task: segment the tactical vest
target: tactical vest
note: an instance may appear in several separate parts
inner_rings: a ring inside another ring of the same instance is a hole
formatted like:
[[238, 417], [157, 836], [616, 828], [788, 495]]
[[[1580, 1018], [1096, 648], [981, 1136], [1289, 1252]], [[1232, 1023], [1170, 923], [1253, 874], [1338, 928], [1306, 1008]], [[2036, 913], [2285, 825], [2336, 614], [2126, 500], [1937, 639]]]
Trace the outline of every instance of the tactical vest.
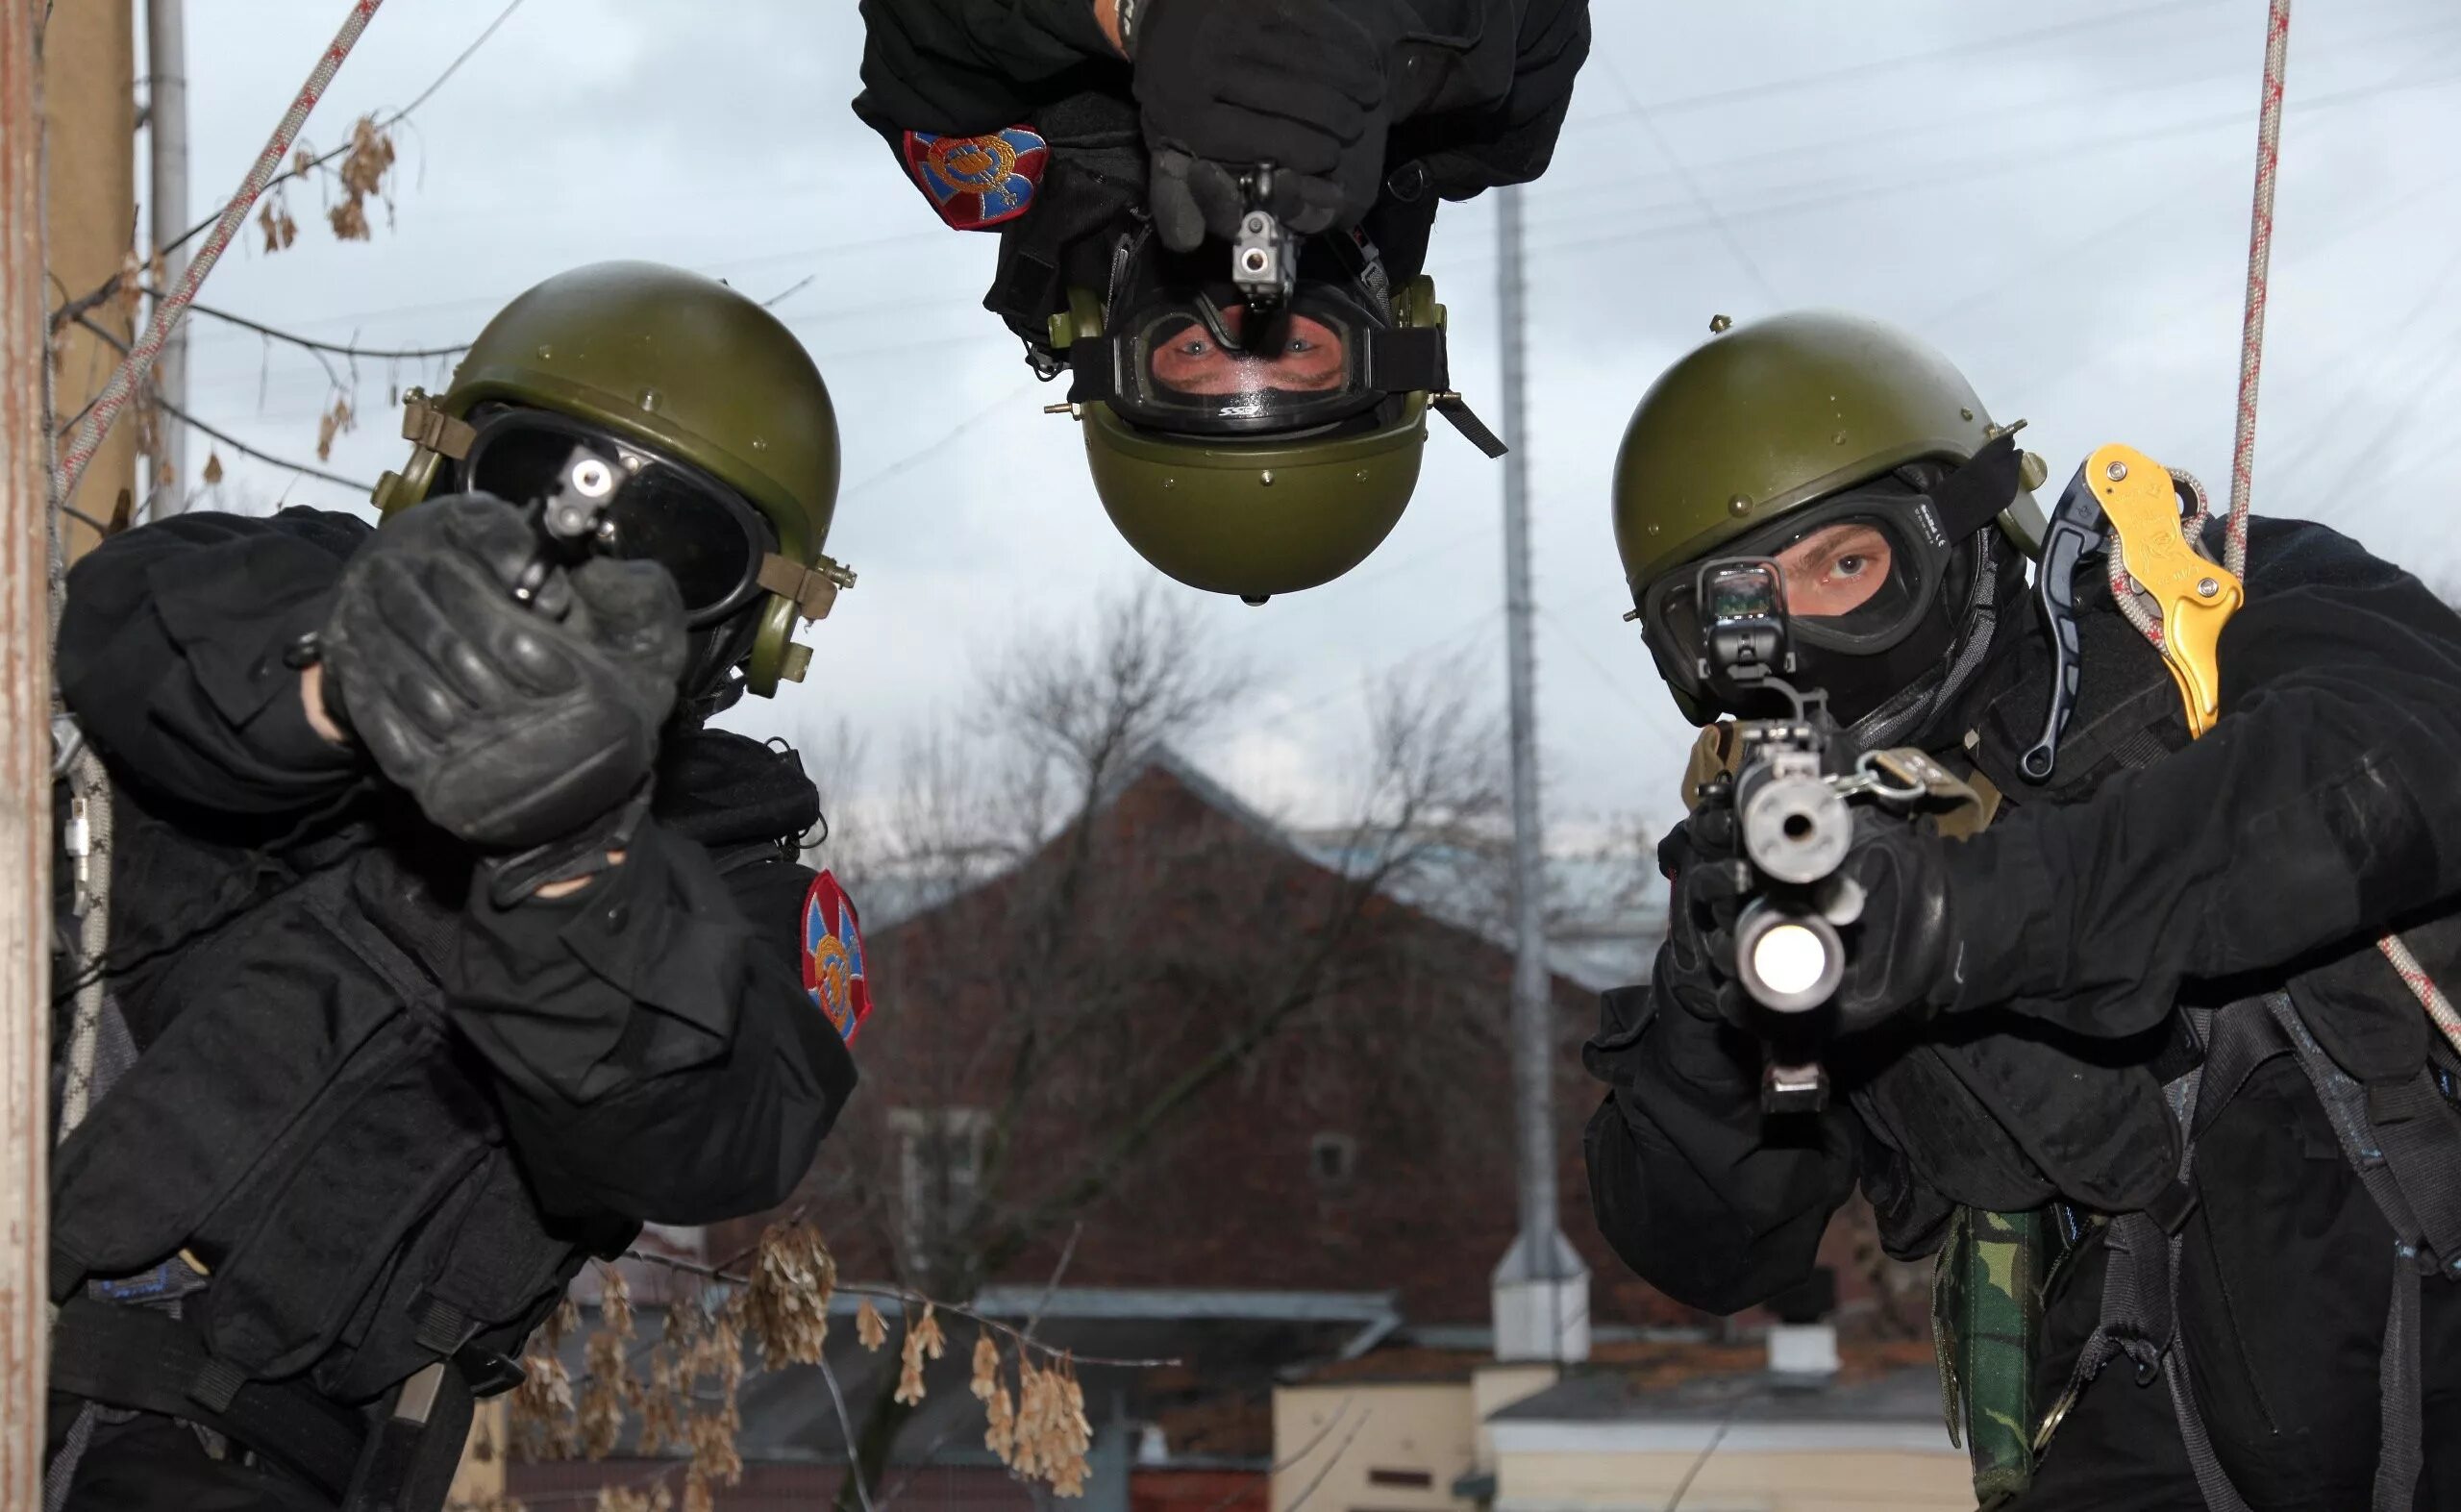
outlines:
[[[2394, 1233], [2375, 1506], [2407, 1509], [2420, 1469], [2419, 1298], [2423, 1276], [2461, 1278], [2461, 1115], [2454, 1106], [2456, 1066], [2404, 983], [2369, 941], [2289, 978], [2276, 991], [2229, 1004], [2182, 1004], [2132, 1066], [2093, 1060], [2098, 1048], [2000, 1034], [1921, 1046], [1854, 1095], [1875, 1137], [1922, 1162], [1923, 1178], [1874, 1193], [1894, 1250], [1941, 1243], [1934, 1322], [1953, 1434], [1962, 1425], [1975, 1459], [1976, 1494], [1986, 1508], [2023, 1491], [2068, 1406], [2101, 1368], [2119, 1358], [2166, 1376], [2190, 1462], [2213, 1512], [2245, 1512], [2205, 1432], [2177, 1323], [2182, 1231], [2194, 1209], [2195, 1140], [2271, 1060], [2292, 1056], [2333, 1125], [2344, 1154]], [[2120, 617], [2100, 582], [2079, 591], [2079, 629], [2088, 668], [2052, 788], [2028, 782], [2015, 760], [2039, 729], [2049, 658], [2025, 652], [1964, 742], [1973, 766], [2011, 803], [2076, 801], [2118, 772], [2146, 765], [2189, 743], [2175, 690], [2151, 647]], [[2098, 1325], [2066, 1392], [2049, 1402], [2032, 1400], [2032, 1352], [2041, 1342], [2041, 1299], [2054, 1270], [2095, 1230], [2110, 1255]], [[2405, 936], [2436, 980], [2461, 981], [2461, 916], [2408, 929]]]
[[[428, 1364], [448, 1360], [475, 1396], [508, 1389], [521, 1377], [512, 1358], [588, 1256], [620, 1253], [636, 1225], [550, 1218], [530, 1192], [496, 1109], [485, 1069], [449, 1029], [437, 964], [459, 912], [452, 887], [438, 887], [379, 822], [274, 859], [152, 816], [123, 789], [116, 802], [112, 1009], [123, 1018], [138, 1053], [57, 1153], [53, 1165], [51, 1290], [63, 1311], [55, 1390], [224, 1426], [323, 1482], [333, 1479], [337, 1447], [277, 1443], [289, 1417], [330, 1441], [335, 1419], [314, 1399], [348, 1409], [373, 1403]], [[176, 1334], [147, 1310], [155, 1334], [120, 1342], [139, 1309], [124, 1306], [166, 1290], [181, 1291]]]

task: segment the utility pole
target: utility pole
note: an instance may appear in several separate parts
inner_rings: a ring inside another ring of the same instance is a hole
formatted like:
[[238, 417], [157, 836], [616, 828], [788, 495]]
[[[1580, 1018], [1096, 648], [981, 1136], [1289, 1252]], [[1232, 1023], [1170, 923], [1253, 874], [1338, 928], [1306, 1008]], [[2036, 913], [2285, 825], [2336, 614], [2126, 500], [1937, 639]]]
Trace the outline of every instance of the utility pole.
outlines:
[[48, 506], [50, 448], [43, 403], [47, 348], [37, 27], [46, 0], [0, 0], [0, 1508], [36, 1507], [40, 1501], [47, 1362], [47, 1161], [49, 1121], [49, 984], [52, 834], [49, 816]]
[[[35, 7], [41, 37], [43, 151], [46, 201], [46, 303], [52, 307], [91, 292], [122, 270], [136, 242], [134, 9], [124, 0], [79, 0]], [[77, 323], [59, 331], [54, 352], [54, 411], [64, 422], [100, 392], [121, 359], [122, 351]], [[109, 522], [124, 493], [134, 495], [137, 481], [136, 425], [115, 427], [87, 470], [70, 507], [88, 519]], [[115, 297], [85, 311], [85, 318], [110, 331], [123, 345], [135, 337], [134, 302]], [[72, 560], [99, 540], [98, 533], [70, 516], [61, 521], [63, 546]]]
[[1511, 1009], [1520, 1233], [1492, 1277], [1495, 1347], [1499, 1360], [1571, 1362], [1586, 1358], [1589, 1345], [1588, 1274], [1559, 1227], [1558, 1157], [1551, 1093], [1557, 1051], [1546, 951], [1544, 861], [1535, 710], [1534, 627], [1527, 495], [1526, 318], [1521, 188], [1497, 189], [1503, 429], [1511, 450], [1504, 459], [1504, 552], [1513, 843], [1515, 951]]
[[[153, 273], [158, 290], [175, 287], [187, 261], [185, 250], [166, 251], [189, 226], [188, 168], [189, 164], [184, 0], [147, 0], [148, 110], [151, 244], [162, 260]], [[159, 421], [155, 454], [149, 460], [146, 519], [180, 512], [186, 503], [186, 427], [165, 413]], [[185, 322], [173, 331], [153, 372], [159, 396], [171, 408], [186, 409], [186, 341]]]

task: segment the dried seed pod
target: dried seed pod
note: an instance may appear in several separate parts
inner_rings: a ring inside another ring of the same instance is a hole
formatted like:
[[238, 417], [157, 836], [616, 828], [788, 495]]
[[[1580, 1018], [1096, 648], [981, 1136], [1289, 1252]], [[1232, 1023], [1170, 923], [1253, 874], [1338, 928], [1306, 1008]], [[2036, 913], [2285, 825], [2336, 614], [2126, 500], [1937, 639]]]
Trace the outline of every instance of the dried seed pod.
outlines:
[[923, 1335], [918, 1328], [908, 1327], [901, 1349], [901, 1372], [893, 1400], [900, 1404], [911, 1406], [921, 1403], [925, 1397]]
[[612, 1452], [619, 1444], [626, 1416], [626, 1403], [635, 1396], [629, 1374], [625, 1336], [604, 1327], [591, 1333], [585, 1348], [585, 1373], [577, 1412], [579, 1443], [584, 1456], [595, 1461]]
[[603, 1327], [619, 1338], [630, 1339], [634, 1336], [634, 1316], [628, 1282], [619, 1269], [603, 1264], [600, 1269], [602, 1285], [600, 1308]]
[[857, 1319], [857, 1328], [858, 1340], [866, 1350], [876, 1351], [883, 1346], [887, 1337], [886, 1325], [871, 1299], [865, 1298], [859, 1306]]
[[816, 1227], [803, 1221], [769, 1226], [758, 1244], [750, 1285], [743, 1295], [743, 1314], [767, 1368], [776, 1369], [787, 1363], [817, 1364], [823, 1358], [829, 1307], [836, 1280], [836, 1265]]
[[980, 1400], [987, 1403], [991, 1401], [998, 1387], [999, 1351], [987, 1327], [979, 1332], [973, 1354], [971, 1391]]

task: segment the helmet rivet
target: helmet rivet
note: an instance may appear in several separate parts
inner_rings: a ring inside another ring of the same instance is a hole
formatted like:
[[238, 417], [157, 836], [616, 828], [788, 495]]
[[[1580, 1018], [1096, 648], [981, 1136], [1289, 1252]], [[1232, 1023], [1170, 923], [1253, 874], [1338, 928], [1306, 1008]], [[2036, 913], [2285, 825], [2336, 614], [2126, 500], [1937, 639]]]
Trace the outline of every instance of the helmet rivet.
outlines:
[[2125, 481], [2128, 474], [2128, 469], [2124, 461], [2114, 460], [2106, 467], [2106, 475], [2111, 482]]
[[2212, 578], [2203, 578], [2197, 583], [2197, 591], [2200, 597], [2210, 598], [2218, 594], [2221, 586], [2218, 581]]
[[1730, 329], [1733, 323], [1729, 316], [1723, 314], [1715, 314], [1708, 325], [1712, 335], [1720, 335]]
[[1840, 430], [1833, 434], [1833, 444], [1840, 446], [1847, 444], [1848, 436], [1847, 432]]
[[1975, 412], [1971, 408], [1961, 407], [1959, 412], [1961, 420], [1971, 422], [1976, 418]]
[[553, 350], [551, 345], [542, 343], [537, 350], [537, 356], [542, 360], [553, 359]]
[[1272, 471], [1266, 469], [1260, 473], [1260, 483], [1264, 485], [1272, 485], [1275, 480]]
[[1355, 473], [1355, 481], [1363, 483], [1369, 481], [1369, 474], [1367, 470], [1361, 469]]
[[655, 388], [644, 388], [637, 399], [638, 408], [645, 412], [654, 412], [662, 401], [662, 394]]
[[1751, 500], [1746, 495], [1738, 494], [1729, 499], [1728, 508], [1730, 514], [1740, 517], [1749, 514], [1753, 507]]
[[752, 449], [757, 452], [765, 452], [768, 448], [768, 443], [764, 437], [754, 437], [751, 443]]
[[1646, 533], [1653, 536], [1659, 533], [1660, 527], [1654, 523], [1647, 525]]
[[1166, 490], [1176, 488], [1176, 479], [1166, 477], [1163, 481], [1162, 485]]

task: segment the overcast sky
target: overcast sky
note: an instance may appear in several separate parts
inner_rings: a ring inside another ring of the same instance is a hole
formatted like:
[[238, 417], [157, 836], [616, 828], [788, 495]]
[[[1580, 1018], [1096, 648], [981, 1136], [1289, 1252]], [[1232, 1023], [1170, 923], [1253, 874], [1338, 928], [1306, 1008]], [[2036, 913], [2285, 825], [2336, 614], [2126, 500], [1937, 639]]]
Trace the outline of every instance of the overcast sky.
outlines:
[[[1620, 428], [1653, 375], [1706, 335], [1710, 317], [1831, 305], [1902, 321], [1943, 346], [2063, 479], [2093, 446], [2121, 439], [2226, 488], [2265, 4], [2255, 0], [1986, 8], [1946, 0], [1593, 1], [1597, 39], [1550, 174], [1529, 190], [1530, 421], [1517, 436], [1532, 471], [1542, 750], [1558, 844], [1626, 813], [1665, 823], [1689, 730], [1665, 698], [1632, 628], [1608, 524], [1607, 483]], [[1072, 422], [1051, 418], [1012, 338], [980, 305], [993, 241], [944, 230], [881, 141], [852, 117], [860, 33], [852, 0], [529, 0], [403, 132], [394, 217], [366, 244], [333, 239], [314, 188], [292, 190], [299, 243], [277, 257], [243, 239], [207, 286], [206, 301], [322, 338], [406, 347], [466, 340], [503, 302], [559, 269], [609, 257], [655, 259], [720, 275], [758, 299], [811, 280], [778, 307], [829, 378], [842, 426], [847, 484], [829, 548], [862, 579], [821, 627], [811, 681], [733, 721], [754, 732], [815, 741], [840, 717], [869, 732], [877, 770], [907, 729], [960, 712], [970, 668], [986, 650], [1149, 575], [1101, 513]], [[2294, 31], [2255, 495], [2259, 510], [2323, 519], [2435, 581], [2461, 582], [2461, 524], [2449, 497], [2461, 283], [2461, 13], [2447, 0], [2341, 0], [2299, 7]], [[1208, 632], [1265, 672], [1261, 691], [1194, 755], [1268, 809], [1307, 820], [1334, 807], [1367, 682], [1388, 667], [1454, 671], [1501, 704], [1504, 671], [1498, 470], [1438, 425], [1419, 496], [1379, 554], [1342, 582], [1257, 608], [1196, 593]], [[201, 214], [236, 185], [345, 9], [339, 0], [189, 0], [194, 201]], [[192, 357], [193, 409], [267, 452], [307, 459], [333, 384], [304, 354], [201, 321]], [[318, 148], [340, 142], [355, 116], [410, 101], [503, 9], [499, 0], [396, 0], [382, 11], [307, 129]], [[1457, 386], [1496, 414], [1493, 211], [1476, 201], [1444, 210], [1429, 268], [1451, 311]], [[336, 445], [333, 469], [370, 479], [404, 454], [387, 390], [441, 371], [371, 362], [358, 372], [359, 430]], [[225, 455], [224, 507], [365, 507], [362, 496]]]

